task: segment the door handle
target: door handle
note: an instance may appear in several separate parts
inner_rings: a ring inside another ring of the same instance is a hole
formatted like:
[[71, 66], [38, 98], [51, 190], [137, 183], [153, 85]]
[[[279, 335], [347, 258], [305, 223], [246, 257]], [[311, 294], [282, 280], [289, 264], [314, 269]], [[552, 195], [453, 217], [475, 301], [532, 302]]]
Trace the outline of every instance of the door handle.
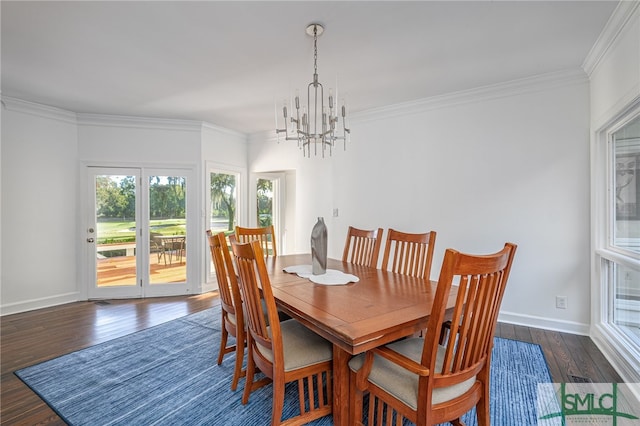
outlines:
[[94, 242], [94, 238], [87, 238], [87, 242], [92, 243]]

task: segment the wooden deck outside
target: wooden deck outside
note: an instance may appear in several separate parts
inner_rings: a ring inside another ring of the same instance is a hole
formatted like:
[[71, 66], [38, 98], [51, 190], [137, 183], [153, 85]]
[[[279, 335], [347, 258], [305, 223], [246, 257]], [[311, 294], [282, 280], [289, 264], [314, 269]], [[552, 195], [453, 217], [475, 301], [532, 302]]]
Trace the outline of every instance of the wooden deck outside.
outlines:
[[[97, 283], [98, 287], [132, 285], [136, 285], [136, 256], [119, 256], [107, 258], [97, 258]], [[164, 257], [158, 258], [157, 253], [150, 253], [149, 257], [150, 271], [150, 281], [152, 284], [163, 283], [176, 283], [186, 281], [186, 253], [182, 256], [177, 256], [175, 252], [171, 254], [171, 260], [167, 252], [166, 266]]]

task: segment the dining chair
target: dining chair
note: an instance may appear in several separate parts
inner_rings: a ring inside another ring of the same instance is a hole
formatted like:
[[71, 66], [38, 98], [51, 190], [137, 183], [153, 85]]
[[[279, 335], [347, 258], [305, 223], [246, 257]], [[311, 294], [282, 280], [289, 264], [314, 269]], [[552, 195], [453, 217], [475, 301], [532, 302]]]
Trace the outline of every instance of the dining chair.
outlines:
[[[222, 317], [222, 333], [217, 363], [221, 365], [225, 355], [232, 352], [236, 353], [234, 372], [231, 385], [231, 389], [235, 391], [239, 380], [245, 373], [242, 368], [244, 357], [244, 349], [246, 341], [245, 324], [240, 292], [234, 267], [224, 232], [213, 234], [210, 230], [206, 230], [212, 259], [217, 279], [220, 298]], [[229, 335], [235, 338], [235, 344], [227, 345]]]
[[[445, 254], [425, 337], [404, 339], [366, 352], [350, 360], [350, 424], [362, 424], [363, 394], [369, 392], [368, 425], [402, 424], [404, 418], [419, 426], [449, 422], [461, 425], [460, 417], [475, 406], [479, 426], [489, 425], [489, 384], [491, 355], [497, 317], [517, 246], [507, 242], [501, 251], [487, 255], [471, 255], [448, 249]], [[452, 283], [459, 281], [456, 304], [453, 309], [450, 335], [443, 345], [439, 344], [440, 332]]]
[[165, 267], [167, 264], [167, 258], [166, 256], [168, 251], [165, 242], [161, 239], [157, 237], [162, 234], [155, 232], [150, 232], [150, 241], [151, 251], [157, 253], [158, 264], [160, 263], [160, 259], [164, 256], [164, 261]]
[[[232, 250], [235, 257], [240, 279], [240, 289], [246, 311], [247, 329], [247, 368], [242, 403], [246, 404], [252, 391], [270, 383], [273, 387], [272, 416], [271, 425], [300, 425], [330, 414], [332, 409], [332, 344], [293, 319], [280, 322], [261, 246], [258, 240], [249, 243], [232, 243]], [[281, 420], [284, 401], [285, 383], [297, 381], [300, 415]], [[266, 377], [259, 380], [254, 380], [257, 367]], [[305, 393], [309, 400], [305, 404]]]
[[382, 264], [382, 269], [419, 278], [429, 282], [436, 236], [436, 232], [432, 231], [424, 233], [405, 233], [392, 229], [388, 229]]
[[380, 249], [383, 230], [380, 228], [372, 230], [362, 230], [349, 226], [343, 253], [342, 261], [360, 265], [370, 266], [376, 269]]
[[182, 235], [183, 236], [177, 236], [172, 240], [171, 245], [172, 250], [176, 257], [177, 261], [181, 263], [184, 256], [185, 256], [186, 240], [186, 236]]
[[252, 228], [236, 226], [235, 229], [235, 234], [239, 243], [246, 243], [255, 240], [260, 241], [261, 247], [266, 256], [277, 256], [275, 228], [273, 224], [268, 226], [257, 228]]

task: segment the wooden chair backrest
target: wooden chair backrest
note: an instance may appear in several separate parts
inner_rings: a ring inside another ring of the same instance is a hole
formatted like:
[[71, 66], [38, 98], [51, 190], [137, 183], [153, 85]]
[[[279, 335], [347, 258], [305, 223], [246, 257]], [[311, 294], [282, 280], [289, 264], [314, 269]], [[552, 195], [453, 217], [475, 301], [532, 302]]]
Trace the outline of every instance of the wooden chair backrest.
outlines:
[[243, 311], [241, 307], [241, 296], [235, 271], [224, 232], [213, 234], [210, 230], [206, 230], [212, 259], [214, 266], [218, 284], [222, 309], [235, 316], [240, 327], [242, 327], [243, 321]]
[[[442, 387], [465, 381], [489, 366], [495, 328], [501, 303], [503, 297], [517, 245], [506, 243], [504, 248], [495, 254], [485, 255], [471, 255], [448, 249], [445, 253], [434, 302], [434, 310], [429, 318], [422, 356], [422, 364], [434, 372], [440, 332], [445, 312], [445, 306], [452, 284], [459, 279], [457, 298], [452, 317], [450, 336], [444, 344], [446, 349], [442, 370], [421, 379], [432, 381], [433, 387]], [[419, 387], [428, 387], [426, 382]]]
[[382, 269], [388, 269], [393, 272], [420, 278], [429, 282], [436, 236], [436, 231], [418, 234], [401, 232], [393, 229], [388, 229], [387, 236], [382, 263]]
[[257, 240], [260, 242], [261, 248], [265, 256], [277, 256], [276, 241], [275, 229], [273, 225], [266, 226], [268, 227], [255, 228], [251, 228], [236, 226], [235, 231], [236, 238], [239, 243], [247, 243], [251, 241]]
[[[282, 346], [282, 338], [278, 314], [260, 242], [255, 240], [248, 243], [232, 243], [232, 250], [235, 257], [240, 279], [240, 288], [243, 301], [246, 311], [246, 322], [249, 333], [249, 349], [254, 353], [254, 360], [258, 368], [271, 377], [272, 372], [277, 369], [284, 371], [284, 358]], [[272, 351], [273, 357], [272, 361], [261, 356], [256, 344]]]
[[381, 245], [381, 240], [383, 231], [382, 228], [371, 230], [362, 230], [349, 226], [343, 253], [342, 261], [360, 265], [369, 266], [375, 268], [377, 267], [378, 258]]

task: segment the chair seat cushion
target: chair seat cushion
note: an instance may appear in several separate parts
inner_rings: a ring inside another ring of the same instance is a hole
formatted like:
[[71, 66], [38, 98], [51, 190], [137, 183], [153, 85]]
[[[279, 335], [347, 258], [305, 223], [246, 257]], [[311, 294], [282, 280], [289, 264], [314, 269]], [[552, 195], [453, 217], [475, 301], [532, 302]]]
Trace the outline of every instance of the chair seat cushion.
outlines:
[[[372, 370], [369, 376], [369, 381], [400, 400], [412, 409], [417, 411], [418, 381], [418, 375], [413, 373], [382, 357], [375, 355]], [[451, 386], [434, 389], [432, 395], [432, 404], [437, 404], [451, 400], [463, 394], [472, 387], [476, 380], [475, 376], [463, 382]], [[424, 341], [420, 338], [412, 338], [398, 341], [388, 345], [387, 347], [419, 363], [421, 359]], [[355, 372], [361, 368], [364, 362], [364, 354], [360, 354], [352, 359], [349, 363], [351, 370]], [[439, 345], [436, 361], [436, 371], [441, 371], [444, 356], [445, 348]]]
[[229, 313], [227, 313], [226, 317], [229, 321], [229, 322], [235, 326], [237, 326], [237, 322], [236, 315]]
[[[332, 345], [328, 341], [307, 328], [295, 320], [291, 319], [280, 323], [282, 335], [283, 349], [285, 363], [284, 370], [290, 371], [327, 361], [332, 360]], [[268, 360], [273, 361], [272, 351], [258, 345], [260, 351]]]

